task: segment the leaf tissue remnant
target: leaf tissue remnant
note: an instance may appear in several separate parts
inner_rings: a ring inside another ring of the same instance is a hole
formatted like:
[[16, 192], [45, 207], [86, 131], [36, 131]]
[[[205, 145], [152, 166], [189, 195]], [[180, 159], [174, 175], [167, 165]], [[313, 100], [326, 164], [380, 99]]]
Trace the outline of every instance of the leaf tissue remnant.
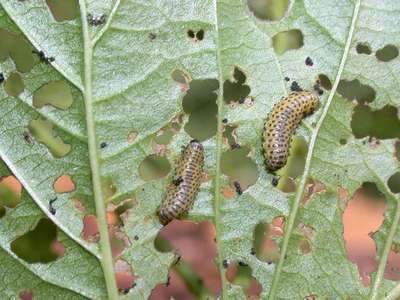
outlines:
[[298, 49], [302, 47], [304, 45], [303, 36], [302, 32], [300, 30], [296, 29], [291, 29], [293, 30], [284, 31], [280, 32], [273, 36], [272, 41], [275, 52], [279, 55], [281, 55], [290, 50]]
[[200, 142], [204, 141], [214, 136], [217, 131], [217, 115], [218, 109], [216, 101], [217, 99], [217, 91], [219, 87], [219, 82], [215, 79], [207, 79], [203, 80], [192, 80], [189, 85], [189, 89], [183, 99], [183, 103], [182, 104], [184, 112], [189, 115], [189, 119], [184, 128], [189, 135]]
[[33, 106], [37, 108], [41, 108], [45, 105], [51, 105], [57, 108], [64, 110], [68, 108], [72, 105], [73, 99], [70, 87], [64, 81], [60, 80], [61, 81], [56, 81], [50, 82], [44, 85], [34, 92], [33, 99]]
[[54, 132], [53, 125], [50, 121], [39, 119], [31, 120], [28, 127], [31, 133], [39, 142], [44, 144], [49, 150], [54, 157], [59, 158], [66, 156], [71, 150], [71, 145], [64, 143], [60, 137], [56, 136]]
[[224, 100], [226, 103], [230, 103], [231, 101], [236, 102], [243, 103], [243, 101], [250, 93], [250, 88], [249, 86], [245, 84], [246, 80], [246, 76], [242, 70], [241, 70], [237, 67], [234, 68], [233, 77], [233, 81], [227, 79], [224, 83]]

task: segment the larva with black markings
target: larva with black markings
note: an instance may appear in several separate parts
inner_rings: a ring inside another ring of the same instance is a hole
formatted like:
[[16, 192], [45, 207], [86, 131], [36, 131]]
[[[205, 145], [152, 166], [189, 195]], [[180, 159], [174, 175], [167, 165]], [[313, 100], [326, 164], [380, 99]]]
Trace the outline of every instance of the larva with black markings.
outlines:
[[158, 213], [160, 221], [164, 226], [174, 219], [177, 219], [181, 216], [189, 211], [192, 207], [198, 192], [201, 183], [204, 161], [204, 150], [202, 144], [195, 140], [192, 140], [184, 149], [176, 163], [175, 172], [175, 178], [172, 185], [168, 186], [166, 196]]
[[290, 145], [292, 136], [303, 118], [313, 113], [319, 107], [319, 100], [317, 96], [311, 92], [307, 91], [297, 91], [291, 93], [275, 105], [267, 118], [264, 129], [263, 138], [263, 147], [267, 168], [271, 171], [278, 170], [286, 164], [288, 158]]

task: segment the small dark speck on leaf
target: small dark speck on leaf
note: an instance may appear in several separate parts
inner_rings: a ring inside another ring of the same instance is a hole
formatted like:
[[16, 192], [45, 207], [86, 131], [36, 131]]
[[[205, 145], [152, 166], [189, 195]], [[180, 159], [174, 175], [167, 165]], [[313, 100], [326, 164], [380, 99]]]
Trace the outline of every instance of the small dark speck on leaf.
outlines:
[[240, 264], [238, 265], [244, 267], [249, 265], [241, 261], [240, 260], [238, 264]]
[[201, 41], [202, 39], [203, 41], [204, 35], [204, 30], [203, 29], [199, 30], [196, 34], [196, 38]]
[[188, 30], [188, 32], [187, 33], [190, 38], [194, 38], [195, 36], [195, 34], [193, 30]]
[[224, 268], [228, 268], [228, 262], [225, 258], [223, 261], [223, 266]]
[[236, 143], [232, 144], [231, 147], [232, 151], [234, 149], [239, 149], [241, 147], [240, 144]]
[[156, 38], [156, 34], [152, 32], [150, 32], [148, 36], [149, 36], [150, 40], [154, 40]]
[[228, 123], [228, 119], [226, 118], [225, 118], [221, 121], [225, 124]]
[[105, 149], [103, 148], [107, 147], [107, 143], [106, 142], [102, 142], [100, 145], [101, 149]]
[[93, 26], [96, 26], [104, 24], [106, 21], [106, 15], [104, 14], [97, 16], [95, 16], [89, 13], [87, 16], [88, 23]]
[[293, 91], [303, 91], [303, 90], [296, 81], [293, 81], [290, 88], [292, 92]]
[[243, 193], [242, 189], [239, 182], [236, 181], [233, 183], [237, 193], [240, 195]]
[[134, 241], [135, 239], [136, 241], [140, 239], [139, 238], [136, 234], [134, 237]]
[[251, 255], [255, 255], [256, 253], [255, 249], [253, 248], [251, 248], [251, 252], [250, 250]]
[[279, 178], [277, 177], [273, 177], [271, 184], [275, 187], [277, 186], [279, 182]]
[[3, 73], [0, 73], [0, 83], [2, 83], [5, 79]]
[[286, 80], [284, 81], [288, 81], [286, 82], [290, 81], [290, 78], [288, 77], [283, 78]]
[[53, 215], [57, 214], [56, 213], [56, 209], [53, 207], [53, 203], [57, 200], [57, 196], [56, 198], [50, 200], [49, 203], [49, 212]]
[[243, 104], [245, 101], [245, 97], [241, 97], [238, 102], [240, 103], [238, 104]]
[[32, 142], [32, 137], [30, 133], [28, 131], [24, 131], [23, 134], [24, 139], [28, 144], [32, 144], [33, 140]]
[[311, 58], [309, 57], [307, 57], [305, 61], [305, 64], [308, 66], [313, 66], [313, 62]]

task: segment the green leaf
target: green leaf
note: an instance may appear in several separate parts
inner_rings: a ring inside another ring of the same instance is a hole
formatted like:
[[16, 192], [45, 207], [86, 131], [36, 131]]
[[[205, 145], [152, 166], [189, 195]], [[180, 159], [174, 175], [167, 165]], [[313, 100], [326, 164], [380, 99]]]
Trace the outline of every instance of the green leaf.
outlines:
[[[1, 256], [14, 265], [24, 266], [29, 275], [89, 298], [118, 298], [105, 209], [129, 200], [132, 205], [125, 217], [121, 232], [129, 241], [117, 258], [128, 262], [137, 278], [127, 297], [146, 300], [157, 283], [165, 283], [174, 254], [157, 251], [153, 243], [161, 227], [156, 212], [172, 176], [168, 171], [184, 145], [193, 138], [201, 140], [206, 152], [205, 169], [209, 179], [204, 183], [188, 218], [195, 221], [213, 220], [216, 229], [217, 263], [222, 280], [221, 299], [242, 299], [246, 296], [237, 281], [227, 282], [223, 260], [248, 264], [253, 277], [262, 285], [261, 298], [278, 299], [330, 298], [379, 299], [390, 293], [396, 297], [395, 283], [383, 277], [392, 242], [399, 242], [400, 198], [387, 187], [387, 180], [400, 168], [394, 153], [394, 142], [400, 135], [394, 130], [377, 145], [365, 142], [365, 137], [382, 132], [370, 126], [360, 136], [353, 133], [353, 111], [368, 104], [370, 111], [378, 111], [387, 105], [398, 106], [400, 97], [397, 85], [399, 61], [394, 47], [400, 46], [400, 37], [397, 29], [400, 5], [390, 0], [282, 1], [277, 7], [287, 11], [266, 12], [272, 4], [244, 0], [96, 1], [78, 1], [61, 19], [57, 1], [31, 1], [0, 0], [0, 36], [6, 41], [0, 47], [0, 68], [7, 79], [18, 71], [23, 83], [23, 90], [9, 92], [0, 85], [0, 156], [29, 193], [16, 208], [7, 208], [5, 217], [0, 219], [4, 229], [0, 239]], [[311, 90], [320, 77], [325, 91], [321, 98], [321, 109], [303, 121], [296, 134], [305, 138], [308, 148], [303, 174], [294, 180], [296, 192], [284, 193], [272, 184], [274, 175], [265, 170], [261, 139], [265, 118], [275, 103], [288, 94], [293, 81], [305, 90]], [[342, 225], [343, 204], [336, 191], [341, 188], [351, 195], [366, 182], [374, 182], [386, 199], [385, 223], [374, 237], [378, 250], [379, 265], [368, 288], [361, 284], [356, 266], [347, 258]], [[74, 251], [48, 264], [59, 266], [45, 269], [18, 259], [9, 244], [23, 233], [32, 231], [44, 214], [57, 226], [60, 239]], [[257, 224], [270, 224], [277, 217], [284, 217], [283, 236], [275, 238], [279, 248], [279, 259], [273, 264], [261, 260], [252, 254]], [[57, 195], [57, 215], [49, 213], [49, 201], [55, 197], [54, 183], [61, 175], [69, 175], [76, 186], [73, 191]], [[96, 214], [101, 238], [98, 245], [83, 238], [84, 216]], [[303, 198], [311, 177], [323, 184], [324, 190], [304, 203]], [[243, 183], [243, 193], [227, 200], [223, 191], [235, 182]], [[61, 99], [46, 88], [51, 82], [62, 86]], [[242, 150], [230, 150], [224, 139], [241, 144]], [[103, 13], [105, 23], [94, 26], [89, 15], [99, 18]], [[230, 126], [229, 139], [224, 136], [224, 118]], [[235, 159], [244, 168], [247, 176], [235, 169]], [[371, 121], [379, 127], [385, 118], [374, 119], [371, 112]], [[76, 208], [76, 199], [86, 208], [83, 213]], [[18, 226], [10, 222], [24, 212]], [[304, 228], [312, 228], [312, 238], [305, 235]], [[370, 47], [370, 51], [360, 50], [359, 42]], [[67, 257], [71, 260], [68, 268], [62, 266]], [[142, 169], [149, 165], [153, 168], [147, 173]], [[301, 251], [302, 245], [309, 249], [306, 254]], [[13, 48], [22, 44], [18, 53]], [[89, 285], [89, 276], [96, 277]], [[164, 172], [155, 172], [161, 166]]]

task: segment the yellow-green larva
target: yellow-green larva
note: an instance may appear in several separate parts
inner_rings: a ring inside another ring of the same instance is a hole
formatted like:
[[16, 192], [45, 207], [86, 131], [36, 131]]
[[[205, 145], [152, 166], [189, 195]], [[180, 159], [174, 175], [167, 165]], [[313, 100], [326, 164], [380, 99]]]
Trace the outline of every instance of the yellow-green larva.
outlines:
[[263, 146], [267, 168], [272, 171], [278, 170], [286, 164], [288, 158], [290, 145], [292, 137], [296, 129], [303, 118], [313, 113], [319, 107], [319, 100], [317, 96], [311, 92], [307, 91], [297, 91], [291, 93], [275, 105], [269, 114], [266, 121], [263, 136], [264, 141]]
[[166, 197], [165, 198], [158, 213], [159, 215], [160, 222], [165, 225], [174, 219], [177, 219], [181, 216], [189, 211], [192, 207], [198, 192], [201, 183], [204, 161], [204, 150], [202, 145], [198, 141], [192, 140], [184, 149], [175, 166], [175, 178], [173, 184], [167, 187]]

